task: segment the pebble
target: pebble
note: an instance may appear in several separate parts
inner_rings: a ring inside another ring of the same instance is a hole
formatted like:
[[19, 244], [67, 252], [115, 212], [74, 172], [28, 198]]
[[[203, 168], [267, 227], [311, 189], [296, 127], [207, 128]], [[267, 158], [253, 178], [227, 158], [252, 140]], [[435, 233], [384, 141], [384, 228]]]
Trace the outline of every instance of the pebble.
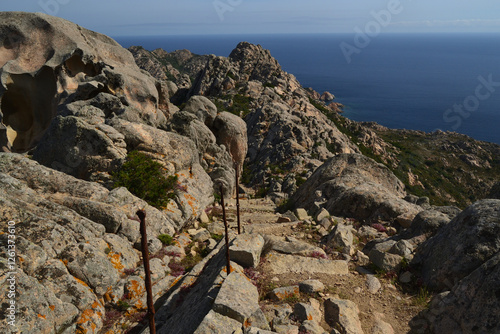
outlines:
[[362, 290], [361, 287], [356, 287], [354, 290], [355, 293], [361, 293]]

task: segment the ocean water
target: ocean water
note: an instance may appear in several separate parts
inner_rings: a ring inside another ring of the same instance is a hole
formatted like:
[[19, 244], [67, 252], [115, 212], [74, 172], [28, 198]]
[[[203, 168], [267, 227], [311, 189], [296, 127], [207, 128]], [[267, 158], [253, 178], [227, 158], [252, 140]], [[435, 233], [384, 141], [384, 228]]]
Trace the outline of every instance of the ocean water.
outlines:
[[[356, 44], [355, 36], [348, 34], [319, 34], [315, 35], [251, 35], [114, 37], [124, 47], [140, 44], [147, 49], [163, 48], [167, 51], [186, 49], [198, 54], [210, 54], [228, 56], [240, 41], [247, 41], [268, 48], [285, 71], [294, 74], [303, 86], [313, 88], [319, 92], [330, 91], [336, 96], [336, 101], [345, 105], [345, 116], [357, 121], [374, 121], [388, 127], [421, 130], [429, 132], [437, 129], [460, 132], [480, 140], [500, 143], [500, 34], [382, 34], [360, 44]], [[358, 49], [347, 58], [341, 47], [347, 44]]]

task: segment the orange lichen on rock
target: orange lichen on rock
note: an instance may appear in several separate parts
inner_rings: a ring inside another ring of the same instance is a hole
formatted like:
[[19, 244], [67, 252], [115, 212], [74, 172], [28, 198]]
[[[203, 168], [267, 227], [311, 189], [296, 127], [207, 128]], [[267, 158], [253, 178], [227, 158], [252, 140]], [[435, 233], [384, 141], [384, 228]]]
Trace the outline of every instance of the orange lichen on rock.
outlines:
[[124, 268], [123, 264], [121, 264], [121, 253], [108, 252], [108, 257], [110, 260], [115, 269], [119, 270], [123, 270]]
[[51, 310], [52, 311], [56, 310], [55, 309], [55, 305], [50, 305], [49, 307]]
[[88, 284], [76, 277], [74, 277], [77, 282], [87, 287], [89, 287]]
[[42, 319], [46, 320], [46, 316], [44, 315], [38, 314], [38, 317]]
[[131, 279], [130, 284], [127, 289], [130, 295], [130, 298], [133, 299], [138, 298], [143, 295], [144, 291], [144, 289], [142, 285], [136, 280], [132, 280]]

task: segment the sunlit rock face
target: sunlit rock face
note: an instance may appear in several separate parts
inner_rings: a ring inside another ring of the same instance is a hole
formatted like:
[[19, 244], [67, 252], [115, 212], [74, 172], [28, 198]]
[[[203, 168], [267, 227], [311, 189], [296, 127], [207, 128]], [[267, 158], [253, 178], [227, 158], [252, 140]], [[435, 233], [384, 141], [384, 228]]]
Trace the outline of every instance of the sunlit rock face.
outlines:
[[131, 54], [109, 37], [90, 31], [68, 21], [39, 13], [0, 12], [0, 146], [3, 151], [24, 152], [34, 147], [47, 129], [61, 105], [94, 98], [100, 93], [106, 93], [117, 97], [124, 106], [119, 110], [112, 110], [113, 113], [133, 116], [146, 124], [158, 127], [164, 125], [168, 116], [168, 107], [160, 102], [165, 99], [161, 85], [156, 85], [153, 78], [143, 73], [136, 65]]

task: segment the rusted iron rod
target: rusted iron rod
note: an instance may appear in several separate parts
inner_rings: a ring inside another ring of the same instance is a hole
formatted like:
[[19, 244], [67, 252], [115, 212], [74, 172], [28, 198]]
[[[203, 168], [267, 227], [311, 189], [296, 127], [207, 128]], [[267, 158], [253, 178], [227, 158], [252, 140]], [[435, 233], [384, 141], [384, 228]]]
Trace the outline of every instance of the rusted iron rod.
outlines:
[[226, 250], [227, 270], [227, 272], [228, 276], [231, 272], [230, 260], [229, 249], [229, 240], [228, 229], [228, 225], [226, 217], [226, 213], [224, 201], [224, 196], [223, 187], [221, 184], [220, 188], [221, 202], [223, 213], [223, 219], [225, 227], [225, 234]]
[[145, 220], [146, 216], [145, 211], [140, 210], [136, 213], [140, 220], [140, 232], [142, 237], [141, 242], [142, 253], [145, 273], [145, 281], [147, 296], [147, 302], [150, 334], [156, 334], [155, 321], [154, 319], [155, 315], [155, 310], [153, 300], [151, 278], [149, 259], [148, 244], [147, 239], [146, 224]]
[[240, 213], [239, 191], [239, 167], [237, 163], [236, 166], [236, 201], [237, 215], [238, 233], [239, 234], [241, 234], [241, 230]]

